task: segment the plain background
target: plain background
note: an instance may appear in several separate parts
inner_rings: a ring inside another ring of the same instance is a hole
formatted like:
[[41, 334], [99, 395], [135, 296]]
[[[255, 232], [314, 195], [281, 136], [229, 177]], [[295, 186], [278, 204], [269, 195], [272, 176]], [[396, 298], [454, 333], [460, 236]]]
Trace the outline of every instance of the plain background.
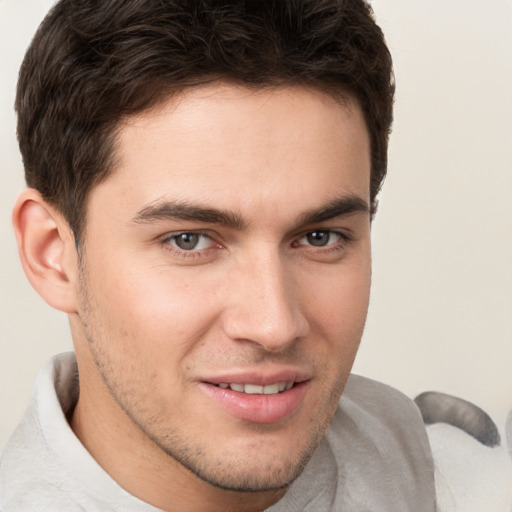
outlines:
[[[471, 400], [488, 411], [501, 429], [512, 400], [512, 216], [511, 211], [512, 163], [512, 0], [373, 0], [373, 6], [394, 57], [397, 88], [394, 132], [391, 138], [389, 172], [373, 228], [374, 258], [373, 289], [368, 323], [354, 371], [394, 385], [412, 397], [425, 390], [440, 390]], [[17, 70], [33, 32], [53, 1], [49, 0], [0, 0], [0, 263], [0, 449], [19, 420], [27, 404], [38, 368], [50, 355], [72, 348], [66, 316], [49, 308], [29, 286], [19, 264], [9, 215], [16, 196], [24, 187], [22, 166], [16, 143], [13, 104]]]

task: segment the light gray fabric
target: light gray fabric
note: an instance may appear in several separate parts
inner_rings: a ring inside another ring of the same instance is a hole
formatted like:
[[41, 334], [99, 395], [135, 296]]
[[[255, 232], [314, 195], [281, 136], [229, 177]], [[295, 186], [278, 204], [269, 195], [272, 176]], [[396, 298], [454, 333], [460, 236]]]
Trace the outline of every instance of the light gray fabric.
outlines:
[[[351, 376], [335, 416], [324, 440], [303, 472], [280, 501], [270, 508], [267, 512], [367, 512], [435, 512], [434, 472], [427, 437], [419, 412], [410, 400], [396, 390], [362, 377]], [[37, 381], [35, 393], [27, 412], [5, 449], [0, 462], [0, 511], [5, 512], [153, 512], [157, 509], [133, 497], [114, 482], [92, 458], [73, 433], [66, 420], [65, 411], [69, 410], [77, 393], [77, 370], [74, 355], [69, 353], [57, 356], [42, 369]]]

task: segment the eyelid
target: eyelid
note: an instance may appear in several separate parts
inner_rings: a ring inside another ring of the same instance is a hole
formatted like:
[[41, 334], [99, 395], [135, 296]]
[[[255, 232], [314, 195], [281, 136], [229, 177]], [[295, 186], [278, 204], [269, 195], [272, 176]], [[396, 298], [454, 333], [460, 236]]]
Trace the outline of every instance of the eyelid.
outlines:
[[205, 230], [199, 229], [179, 229], [181, 230], [170, 231], [165, 233], [165, 234], [157, 237], [163, 241], [167, 241], [173, 238], [183, 234], [191, 234], [206, 237], [213, 240], [213, 236]]

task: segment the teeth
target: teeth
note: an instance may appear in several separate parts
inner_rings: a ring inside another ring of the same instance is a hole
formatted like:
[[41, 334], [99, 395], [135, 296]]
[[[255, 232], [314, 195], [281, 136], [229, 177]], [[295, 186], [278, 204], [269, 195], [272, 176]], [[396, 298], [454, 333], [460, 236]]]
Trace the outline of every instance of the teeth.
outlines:
[[268, 385], [263, 387], [263, 393], [266, 394], [270, 395], [271, 394], [276, 394], [279, 392], [279, 388], [278, 383], [274, 383], [276, 384]]
[[250, 384], [238, 384], [234, 383], [230, 384], [226, 383], [219, 383], [218, 386], [223, 389], [227, 389], [229, 388], [234, 391], [249, 394], [264, 394], [268, 395], [277, 394], [290, 389], [294, 386], [294, 382], [292, 381], [288, 382], [279, 382], [271, 384], [265, 386]]
[[244, 387], [244, 392], [247, 394], [263, 394], [263, 390], [264, 388], [265, 387], [257, 385], [247, 384]]

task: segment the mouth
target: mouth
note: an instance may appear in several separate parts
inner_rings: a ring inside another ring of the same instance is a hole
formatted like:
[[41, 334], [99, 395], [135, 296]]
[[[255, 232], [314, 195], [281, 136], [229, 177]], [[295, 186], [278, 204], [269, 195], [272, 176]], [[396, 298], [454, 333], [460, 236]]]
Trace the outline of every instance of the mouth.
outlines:
[[200, 387], [212, 401], [222, 410], [232, 416], [250, 423], [276, 423], [293, 415], [301, 407], [310, 384], [310, 380], [281, 380], [259, 384], [249, 381], [244, 383], [242, 379], [237, 378], [238, 382], [201, 382]]
[[282, 382], [278, 382], [266, 385], [233, 383], [220, 383], [216, 386], [222, 389], [229, 389], [236, 392], [252, 395], [274, 395], [282, 393], [291, 389], [295, 383], [294, 381], [284, 381]]

